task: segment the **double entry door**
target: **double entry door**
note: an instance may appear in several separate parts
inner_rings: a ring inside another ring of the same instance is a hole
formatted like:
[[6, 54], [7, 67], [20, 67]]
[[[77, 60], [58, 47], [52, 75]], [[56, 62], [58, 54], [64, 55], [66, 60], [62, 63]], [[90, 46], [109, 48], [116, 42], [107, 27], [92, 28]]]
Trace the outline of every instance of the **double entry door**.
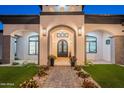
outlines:
[[68, 57], [68, 42], [65, 40], [60, 40], [59, 42], [58, 40], [57, 49], [57, 53], [58, 57]]

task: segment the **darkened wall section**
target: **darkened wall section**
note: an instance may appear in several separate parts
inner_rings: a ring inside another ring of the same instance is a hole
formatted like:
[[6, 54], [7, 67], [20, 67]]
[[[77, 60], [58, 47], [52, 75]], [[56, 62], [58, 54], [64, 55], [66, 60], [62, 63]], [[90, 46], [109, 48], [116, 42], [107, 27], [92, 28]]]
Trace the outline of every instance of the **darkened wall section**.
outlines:
[[113, 37], [115, 38], [115, 63], [118, 64], [124, 64], [124, 36], [117, 36]]
[[3, 36], [3, 57], [2, 64], [9, 64], [10, 62], [10, 48], [11, 40], [11, 36], [10, 35], [7, 35]]
[[2, 64], [2, 54], [3, 50], [2, 52], [3, 48], [2, 50], [3, 46], [3, 33], [2, 32], [4, 31], [0, 30], [0, 64]]

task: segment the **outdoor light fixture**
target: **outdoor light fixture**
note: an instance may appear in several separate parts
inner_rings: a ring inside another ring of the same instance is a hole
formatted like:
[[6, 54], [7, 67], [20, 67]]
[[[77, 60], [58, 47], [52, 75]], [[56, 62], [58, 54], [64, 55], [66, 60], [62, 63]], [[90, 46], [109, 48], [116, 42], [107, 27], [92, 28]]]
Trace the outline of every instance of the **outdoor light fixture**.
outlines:
[[82, 35], [82, 31], [81, 26], [78, 30], [78, 35], [81, 36]]
[[123, 25], [121, 26], [124, 26], [124, 22], [120, 23]]
[[66, 8], [66, 5], [59, 5], [59, 10], [60, 12], [64, 12]]
[[43, 28], [43, 36], [46, 36], [46, 28]]

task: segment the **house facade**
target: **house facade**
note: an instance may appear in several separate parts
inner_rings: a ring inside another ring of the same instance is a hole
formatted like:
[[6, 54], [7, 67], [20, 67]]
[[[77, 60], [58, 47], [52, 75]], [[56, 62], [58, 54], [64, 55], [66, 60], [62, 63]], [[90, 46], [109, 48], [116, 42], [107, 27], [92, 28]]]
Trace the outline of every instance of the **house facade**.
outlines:
[[57, 57], [56, 62], [55, 60], [55, 65], [69, 65], [69, 56], [76, 56], [77, 60], [77, 65], [83, 65], [87, 62], [92, 62], [98, 64], [124, 64], [124, 29], [123, 25], [124, 17], [123, 15], [89, 15], [82, 12], [82, 10], [85, 6], [76, 5], [58, 6], [57, 5], [53, 6], [47, 5], [45, 5], [41, 7], [43, 12], [39, 15], [32, 15], [24, 16], [26, 15], [18, 16], [1, 16], [0, 19], [4, 24], [4, 28], [2, 32], [0, 34], [0, 52], [1, 64], [12, 64], [13, 62], [17, 62], [21, 64], [26, 63], [35, 63], [41, 65], [48, 65], [48, 56], [53, 55]]

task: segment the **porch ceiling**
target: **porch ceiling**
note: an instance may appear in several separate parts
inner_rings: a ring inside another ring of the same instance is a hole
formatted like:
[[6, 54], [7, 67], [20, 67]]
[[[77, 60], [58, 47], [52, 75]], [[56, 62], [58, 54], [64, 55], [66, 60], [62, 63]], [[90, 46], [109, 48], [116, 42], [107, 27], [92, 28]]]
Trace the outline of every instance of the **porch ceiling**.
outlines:
[[124, 21], [124, 15], [85, 15], [85, 23], [89, 23], [96, 24], [96, 23], [101, 24], [122, 24]]
[[38, 15], [13, 15], [9, 16], [7, 15], [4, 15], [0, 16], [0, 22], [1, 20], [3, 24], [39, 24], [40, 22], [40, 16]]

